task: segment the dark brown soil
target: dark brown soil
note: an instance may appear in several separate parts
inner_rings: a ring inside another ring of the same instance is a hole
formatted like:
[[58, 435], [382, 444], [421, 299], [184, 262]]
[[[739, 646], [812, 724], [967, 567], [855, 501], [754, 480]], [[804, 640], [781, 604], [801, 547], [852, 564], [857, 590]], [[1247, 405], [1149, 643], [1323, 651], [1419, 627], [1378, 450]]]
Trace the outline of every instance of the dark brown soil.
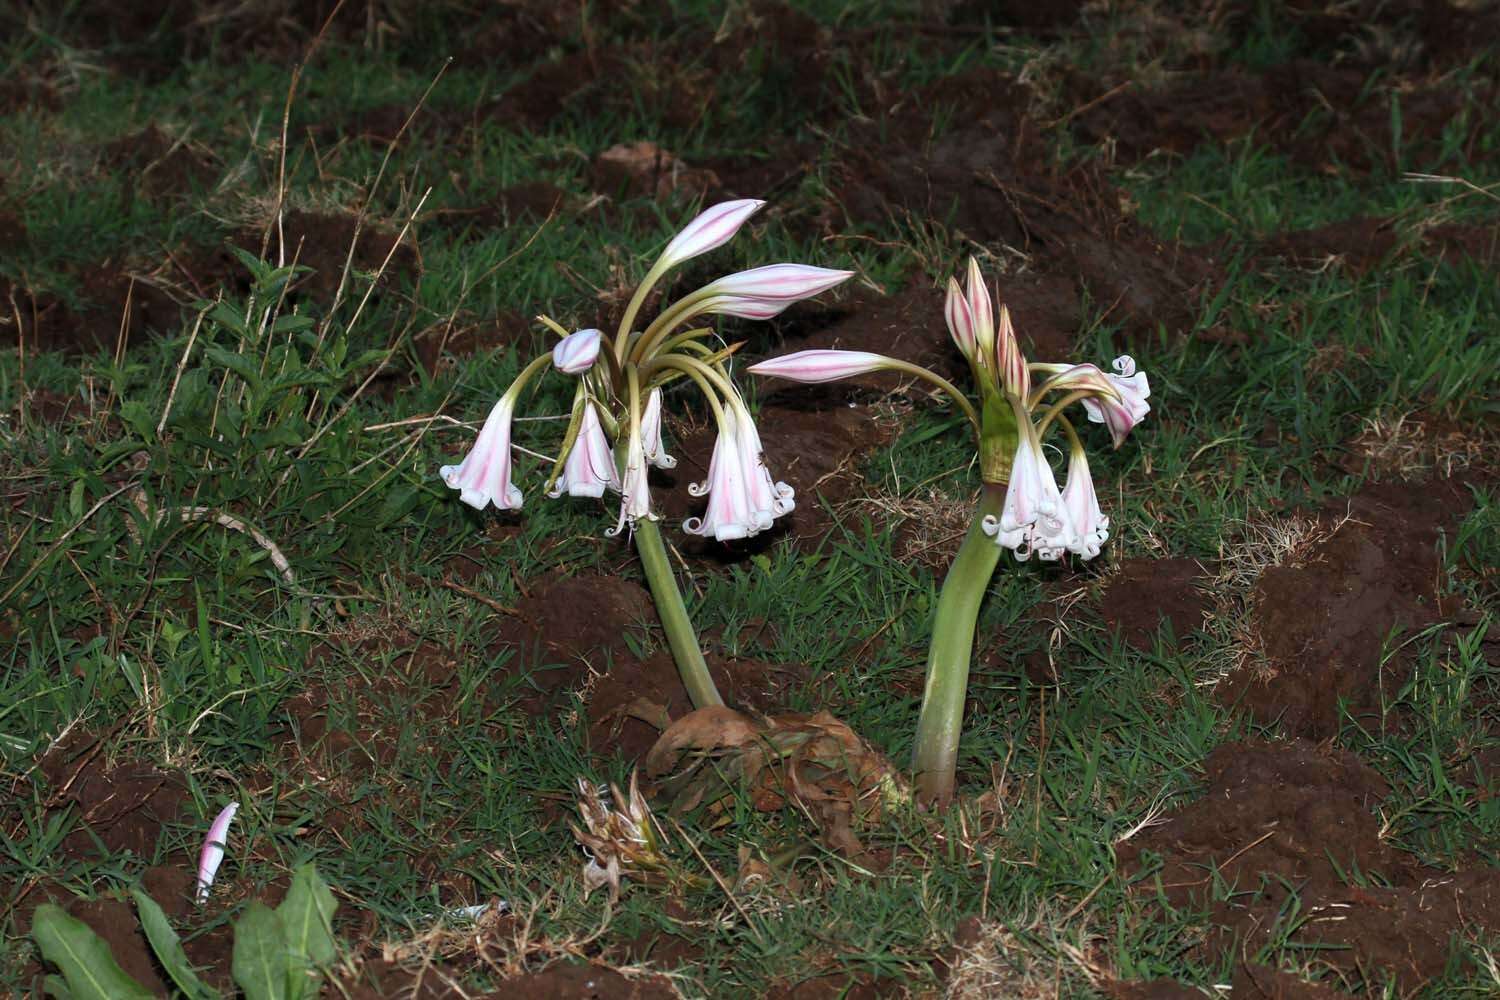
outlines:
[[1426, 484], [1373, 484], [1352, 497], [1327, 504], [1318, 516], [1325, 525], [1338, 529], [1312, 549], [1298, 565], [1269, 567], [1262, 575], [1253, 594], [1254, 628], [1267, 663], [1242, 666], [1219, 687], [1218, 696], [1266, 723], [1278, 723], [1290, 734], [1321, 738], [1337, 735], [1341, 724], [1341, 706], [1364, 724], [1379, 728], [1381, 680], [1390, 681], [1395, 671], [1381, 671], [1381, 656], [1393, 628], [1409, 634], [1443, 616], [1438, 539], [1440, 531], [1452, 528], [1468, 508], [1471, 495], [1454, 481], [1439, 480]]
[[[1206, 796], [1119, 847], [1116, 858], [1141, 894], [1161, 894], [1172, 906], [1209, 910], [1211, 923], [1204, 956], [1211, 964], [1225, 948], [1251, 954], [1277, 929], [1278, 915], [1294, 893], [1303, 919], [1291, 932], [1292, 943], [1319, 944], [1319, 959], [1350, 973], [1393, 976], [1408, 991], [1446, 970], [1452, 936], [1472, 927], [1493, 927], [1500, 918], [1500, 871], [1486, 868], [1448, 873], [1426, 868], [1385, 843], [1377, 810], [1388, 790], [1384, 780], [1354, 755], [1296, 740], [1289, 743], [1244, 742], [1221, 745], [1206, 762]], [[1215, 881], [1229, 887], [1229, 899], [1216, 899]]]
[[[1232, 996], [1237, 999], [1243, 997], [1252, 1000], [1351, 1000], [1348, 994], [1328, 986], [1304, 981], [1292, 974], [1258, 964], [1242, 963], [1236, 967], [1232, 984]], [[1145, 982], [1117, 982], [1108, 988], [1108, 995], [1115, 1000], [1202, 1000], [1208, 993], [1204, 990], [1187, 986], [1169, 979], [1159, 979]]]
[[[1121, 81], [1089, 80], [1093, 92], [1077, 93], [1078, 106], [1087, 108], [1072, 119], [1072, 126], [1082, 142], [1107, 146], [1116, 161], [1135, 162], [1157, 151], [1185, 154], [1206, 143], [1222, 144], [1251, 134], [1307, 168], [1394, 171], [1399, 167], [1439, 170], [1444, 162], [1431, 157], [1458, 116], [1466, 98], [1449, 80], [1407, 76], [1400, 99], [1401, 148], [1419, 152], [1419, 163], [1397, 162], [1393, 140], [1391, 103], [1383, 87], [1371, 87], [1373, 67], [1298, 58], [1257, 75], [1238, 68], [1199, 74], [1161, 89], [1144, 90]], [[1453, 149], [1467, 158], [1476, 153], [1483, 123], [1471, 122]]]
[[565, 191], [546, 181], [532, 181], [505, 188], [489, 200], [479, 204], [441, 210], [434, 213], [435, 221], [444, 228], [467, 231], [468, 238], [477, 240], [514, 225], [525, 223], [532, 225], [539, 224], [554, 213], [565, 214], [573, 208], [574, 200]]
[[1203, 588], [1207, 581], [1203, 566], [1195, 559], [1123, 559], [1117, 572], [1109, 578], [1099, 599], [1099, 609], [1106, 623], [1135, 648], [1149, 651], [1154, 648], [1161, 623], [1169, 623], [1172, 635], [1179, 641], [1201, 627], [1210, 602]]
[[159, 770], [150, 764], [134, 761], [110, 762], [104, 737], [76, 735], [44, 757], [38, 769], [44, 779], [49, 810], [73, 808], [78, 818], [76, 828], [63, 840], [59, 851], [68, 858], [90, 858], [110, 856], [127, 850], [147, 860], [153, 856], [164, 825], [177, 821], [188, 802], [187, 784], [179, 774]]
[[9, 314], [13, 298], [20, 321], [0, 325], [0, 346], [8, 347], [23, 344], [28, 354], [40, 351], [91, 352], [102, 350], [113, 351], [122, 340], [128, 345], [149, 330], [175, 332], [181, 320], [181, 305], [157, 283], [156, 276], [141, 273], [118, 261], [103, 261], [77, 271], [77, 306], [55, 293], [34, 290], [23, 281], [10, 281], [0, 276], [0, 301]]
[[524, 316], [512, 311], [503, 311], [493, 316], [457, 322], [450, 327], [447, 323], [431, 326], [413, 336], [418, 362], [430, 376], [436, 374], [442, 365], [452, 363], [444, 359], [460, 359], [511, 346], [527, 352], [537, 343], [537, 335]]
[[1236, 998], [1247, 998], [1251, 1000], [1348, 1000], [1349, 994], [1329, 986], [1307, 982], [1290, 973], [1277, 970], [1267, 966], [1249, 963], [1244, 963], [1237, 967], [1232, 984], [1232, 995]]
[[897, 980], [881, 980], [836, 973], [812, 978], [795, 983], [772, 987], [764, 996], [769, 1000], [879, 1000], [910, 995], [904, 982]]
[[[945, 80], [897, 105], [864, 145], [856, 139], [845, 152], [837, 187], [851, 222], [876, 221], [894, 213], [930, 218], [971, 239], [1008, 246], [1025, 255], [1032, 270], [1073, 280], [1077, 294], [1088, 294], [1105, 317], [1136, 333], [1154, 333], [1160, 324], [1172, 332], [1185, 333], [1199, 297], [1221, 280], [1217, 264], [1201, 253], [1187, 253], [1154, 240], [1125, 213], [1122, 197], [1097, 167], [1086, 165], [1063, 170], [1050, 162], [1043, 130], [1026, 113], [1031, 96], [1005, 76], [986, 69]], [[948, 131], [934, 130], [937, 112], [953, 112]]]
[[1500, 259], [1500, 227], [1451, 223], [1432, 226], [1409, 233], [1400, 232], [1394, 219], [1363, 216], [1309, 229], [1286, 232], [1270, 238], [1261, 245], [1261, 252], [1282, 257], [1302, 266], [1319, 268], [1338, 263], [1358, 273], [1364, 273], [1406, 252], [1418, 251], [1455, 266], [1468, 259], [1483, 269], [1493, 270]]
[[133, 190], [148, 198], [160, 198], [190, 194], [206, 185], [217, 171], [211, 153], [186, 140], [172, 138], [153, 125], [140, 132], [121, 137], [106, 145], [103, 151], [103, 165], [114, 172], [125, 174], [133, 179]]
[[[692, 709], [675, 663], [667, 650], [659, 650], [642, 661], [633, 655], [624, 637], [632, 632], [644, 640], [646, 626], [656, 626], [657, 618], [647, 590], [631, 580], [615, 576], [591, 575], [567, 577], [544, 577], [518, 605], [514, 616], [502, 619], [488, 653], [493, 658], [510, 653], [507, 672], [528, 672], [525, 687], [497, 692], [496, 697], [510, 699], [530, 718], [550, 718], [570, 706], [569, 693], [579, 693], [590, 722], [590, 742], [595, 753], [635, 760], [645, 756], [668, 720], [680, 717]], [[791, 691], [801, 687], [807, 676], [803, 668], [723, 656], [710, 647], [705, 654], [716, 684], [728, 703], [759, 712], [785, 707]]]
[[167, 984], [157, 969], [150, 947], [136, 917], [134, 906], [118, 900], [110, 899], [83, 900], [76, 898], [65, 907], [71, 915], [83, 921], [108, 944], [115, 959], [130, 976], [157, 995], [169, 995]]

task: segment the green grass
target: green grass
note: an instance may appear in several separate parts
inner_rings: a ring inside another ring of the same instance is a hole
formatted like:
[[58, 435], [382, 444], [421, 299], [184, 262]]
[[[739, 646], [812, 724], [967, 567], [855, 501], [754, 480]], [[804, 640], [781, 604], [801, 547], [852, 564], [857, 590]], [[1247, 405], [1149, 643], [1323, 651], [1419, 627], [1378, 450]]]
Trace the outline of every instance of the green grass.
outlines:
[[[471, 430], [403, 421], [440, 412], [475, 421], [514, 376], [530, 345], [488, 351], [427, 372], [416, 365], [416, 333], [544, 310], [566, 325], [587, 326], [606, 308], [598, 293], [628, 286], [693, 204], [630, 199], [490, 232], [439, 227], [432, 218], [520, 183], [546, 180], [586, 204], [594, 153], [646, 135], [690, 161], [763, 149], [767, 133], [813, 140], [827, 127], [760, 77], [772, 56], [752, 51], [725, 77], [700, 122], [678, 126], [645, 100], [576, 103], [538, 134], [477, 115], [525, 73], [507, 66], [452, 65], [432, 88], [424, 114], [473, 122], [447, 130], [422, 117], [396, 148], [340, 133], [338, 124], [379, 106], [415, 107], [455, 39], [438, 19], [379, 53], [332, 41], [310, 63], [293, 107], [285, 180], [290, 207], [357, 212], [397, 230], [432, 188], [418, 221], [422, 270], [387, 282], [354, 319], [371, 274], [355, 274], [343, 304], [301, 299], [261, 324], [288, 275], [233, 261], [234, 287], [114, 358], [0, 354], [0, 477], [5, 489], [1, 583], [0, 773], [19, 804], [0, 816], [0, 887], [14, 895], [38, 878], [87, 895], [133, 886], [148, 865], [183, 863], [220, 802], [243, 801], [223, 878], [251, 897], [311, 860], [338, 894], [351, 948], [373, 913], [373, 940], [411, 940], [445, 907], [498, 896], [532, 921], [520, 959], [533, 965], [582, 953], [623, 965], [629, 942], [657, 933], [688, 935], [703, 952], [677, 981], [687, 995], [756, 995], [773, 984], [833, 973], [937, 989], [931, 959], [951, 948], [961, 919], [977, 913], [1009, 935], [1001, 960], [1016, 982], [1058, 982], [1064, 995], [1099, 995], [1088, 962], [1121, 977], [1223, 984], [1233, 973], [1184, 945], [1202, 938], [1202, 914], [1164, 911], [1115, 871], [1114, 844], [1153, 811], [1192, 800], [1213, 748], [1256, 730], [1215, 703], [1199, 682], [1230, 640], [1209, 630], [1133, 650], [1082, 608], [1054, 643], [1033, 609], [1058, 593], [1056, 567], [1002, 563], [979, 624], [1005, 665], [976, 669], [959, 768], [969, 791], [997, 784], [1004, 809], [929, 817], [900, 812], [861, 837], [889, 863], [877, 872], [828, 852], [794, 811], [764, 814], [739, 800], [722, 826], [692, 814], [668, 838], [693, 874], [734, 876], [742, 857], [780, 857], [801, 886], [726, 893], [711, 877], [677, 892], [632, 885], [612, 913], [581, 893], [581, 855], [566, 832], [576, 778], [626, 781], [626, 764], [593, 754], [578, 712], [532, 719], [519, 702], [557, 656], [529, 649], [491, 653], [495, 612], [440, 585], [453, 555], [478, 546], [487, 564], [469, 586], [506, 606], [541, 572], [633, 572], [623, 542], [602, 537], [612, 512], [539, 497], [540, 461], [519, 459], [527, 506], [505, 538], [441, 487], [435, 467], [462, 454]], [[1491, 274], [1409, 253], [1365, 274], [1303, 268], [1251, 255], [1268, 236], [1361, 215], [1394, 216], [1411, 241], [1432, 217], [1494, 224], [1494, 201], [1395, 177], [1314, 174], [1252, 139], [1119, 173], [1141, 222], [1165, 241], [1226, 241], [1227, 276], [1218, 295], [1198, 304], [1195, 328], [1235, 330], [1242, 346], [1163, 333], [1131, 345], [1153, 382], [1151, 422], [1124, 448], [1092, 457], [1120, 554], [1215, 559], [1238, 542], [1237, 526], [1358, 488], [1337, 460], [1370, 416], [1420, 411], [1475, 424], [1493, 416], [1500, 296]], [[65, 23], [13, 42], [17, 66], [66, 81], [64, 107], [0, 117], [14, 155], [3, 180], [29, 240], [0, 261], [0, 276], [80, 304], [82, 269], [109, 255], [148, 269], [167, 247], [210, 246], [265, 220], [275, 196], [288, 66], [212, 48], [157, 82], [126, 79], [65, 46]], [[727, 569], [695, 564], [685, 591], [699, 632], [765, 622], [727, 652], [806, 668], [789, 710], [829, 709], [899, 765], [909, 759], [928, 627], [942, 573], [897, 556], [895, 524], [866, 508], [848, 511], [815, 553], [780, 545]], [[1388, 708], [1407, 724], [1379, 735], [1348, 725], [1339, 738], [1388, 777], [1391, 843], [1438, 867], [1497, 860], [1500, 819], [1485, 753], [1495, 751], [1494, 674], [1480, 641], [1496, 610], [1494, 505], [1480, 489], [1474, 514], [1445, 542], [1450, 591], [1488, 618], [1405, 637], [1411, 668]], [[78, 815], [51, 807], [31, 761], [67, 728], [110, 735], [105, 753], [182, 772], [191, 802], [148, 855], [69, 860], [59, 850]], [[692, 277], [778, 258], [849, 267], [891, 292], [966, 251], [894, 219], [866, 240], [824, 239], [804, 225], [837, 182], [822, 161], [754, 227]], [[985, 65], [1019, 69], [1043, 43], [991, 33], [955, 50], [921, 49], [886, 22], [912, 4], [802, 4], [818, 20], [872, 32], [871, 65], [899, 89]], [[913, 507], [929, 487], [964, 503], [975, 483], [950, 413], [918, 407], [864, 467], [867, 492]], [[167, 199], [141, 199], [101, 150], [153, 122], [209, 155], [204, 183]], [[296, 696], [326, 696], [329, 725], [365, 739], [346, 774], [287, 752]], [[245, 533], [137, 509], [136, 489], [151, 512], [196, 506], [231, 512], [278, 543], [296, 573], [293, 586]], [[446, 692], [392, 666], [414, 642], [449, 652], [457, 674]], [[1275, 65], [1301, 43], [1262, 18], [1233, 57], [1250, 67]], [[633, 34], [665, 47], [717, 21], [711, 5], [680, 3], [672, 21]], [[31, 946], [8, 917], [0, 989], [20, 991]], [[1484, 967], [1458, 964], [1424, 996], [1484, 995]], [[1079, 330], [1077, 357], [1110, 358], [1119, 334], [1108, 316]], [[836, 107], [870, 114], [854, 69], [834, 73]], [[1284, 968], [1319, 970], [1287, 933], [1261, 957]], [[525, 417], [565, 412], [564, 387], [549, 382], [522, 404]], [[550, 454], [557, 424], [520, 423], [518, 443]], [[39, 389], [75, 401], [67, 422], [41, 417]], [[1060, 683], [1039, 685], [1022, 662], [1049, 656]], [[355, 390], [388, 360], [399, 388]], [[648, 628], [623, 640], [637, 656], [665, 643]], [[1407, 170], [1448, 159], [1447, 147], [1404, 155]], [[1493, 164], [1464, 164], [1464, 178], [1493, 186]], [[468, 984], [483, 990], [499, 977], [478, 969]]]

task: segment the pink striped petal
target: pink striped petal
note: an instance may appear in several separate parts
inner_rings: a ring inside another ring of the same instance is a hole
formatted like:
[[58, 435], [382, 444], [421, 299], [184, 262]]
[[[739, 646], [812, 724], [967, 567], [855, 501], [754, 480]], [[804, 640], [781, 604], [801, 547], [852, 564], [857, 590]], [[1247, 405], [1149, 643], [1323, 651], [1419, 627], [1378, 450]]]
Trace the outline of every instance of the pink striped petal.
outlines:
[[880, 370], [886, 367], [890, 359], [870, 352], [818, 349], [798, 352], [760, 362], [747, 368], [751, 373], [767, 377], [776, 377], [803, 383], [819, 383], [837, 380]]
[[945, 319], [951, 336], [963, 355], [972, 362], [976, 359], [975, 344], [975, 333], [967, 302], [956, 279], [950, 277], [945, 302]]
[[775, 301], [804, 299], [828, 290], [851, 277], [855, 272], [790, 263], [783, 263], [759, 267], [725, 276], [711, 283], [701, 291], [705, 294], [739, 296]]
[[719, 247], [730, 240], [749, 217], [764, 205], [764, 200], [744, 199], [720, 203], [709, 208], [693, 220], [669, 242], [658, 263], [658, 267], [666, 268]]
[[221, 810], [211, 825], [200, 853], [197, 874], [197, 900], [200, 904], [207, 901], [210, 889], [213, 883], [224, 856], [229, 827], [239, 808], [239, 802], [231, 802]]
[[588, 370], [594, 363], [599, 351], [602, 335], [600, 330], [591, 328], [575, 332], [562, 339], [554, 348], [552, 354], [554, 368], [565, 374], [576, 375]]

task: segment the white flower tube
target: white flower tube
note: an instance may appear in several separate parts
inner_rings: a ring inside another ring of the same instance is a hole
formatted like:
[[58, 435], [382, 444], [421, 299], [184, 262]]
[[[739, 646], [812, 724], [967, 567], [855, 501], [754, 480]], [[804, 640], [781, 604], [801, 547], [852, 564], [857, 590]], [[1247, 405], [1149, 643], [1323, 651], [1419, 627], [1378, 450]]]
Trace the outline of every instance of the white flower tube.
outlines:
[[584, 411], [578, 435], [564, 465], [564, 469], [548, 495], [554, 499], [566, 492], [569, 496], [598, 498], [603, 496], [606, 488], [619, 490], [619, 481], [610, 446], [592, 402], [584, 403]]
[[1070, 455], [1067, 480], [1061, 495], [1074, 536], [1067, 546], [1068, 550], [1087, 560], [1099, 555], [1102, 547], [1109, 537], [1109, 520], [1100, 509], [1086, 456], [1081, 448], [1073, 448]]
[[708, 503], [702, 518], [689, 518], [683, 522], [683, 531], [705, 537], [712, 537], [721, 542], [749, 537], [757, 531], [749, 485], [737, 430], [737, 419], [732, 409], [726, 409], [722, 416], [706, 482], [689, 485], [689, 492], [695, 496], [708, 495]]
[[775, 519], [793, 510], [795, 506], [793, 488], [784, 482], [775, 481], [764, 461], [764, 454], [758, 431], [748, 411], [741, 409], [736, 424], [736, 434], [740, 463], [746, 478], [754, 533], [771, 528]]
[[665, 451], [662, 436], [662, 391], [658, 386], [650, 391], [642, 416], [641, 433], [645, 458], [653, 467], [669, 471], [677, 466], [677, 460]]
[[1017, 559], [1023, 561], [1035, 554], [1041, 559], [1050, 561], [1059, 559], [1073, 537], [1071, 524], [1051, 468], [1028, 425], [1023, 425], [1000, 518], [988, 516], [981, 522], [982, 529], [994, 538], [997, 544], [1014, 552]]
[[575, 332], [561, 339], [552, 351], [553, 367], [564, 374], [575, 375], [583, 373], [593, 366], [599, 352], [602, 336], [601, 330], [591, 328]]
[[823, 349], [802, 351], [766, 360], [749, 367], [748, 371], [757, 375], [775, 377], [802, 383], [820, 383], [842, 379], [881, 370], [889, 366], [889, 358], [869, 352]]
[[615, 527], [606, 534], [617, 535], [628, 525], [632, 527], [639, 521], [645, 519], [655, 520], [656, 516], [651, 510], [647, 463], [639, 432], [629, 441], [621, 491], [621, 506], [619, 518]]
[[239, 807], [239, 802], [231, 802], [220, 811], [210, 826], [200, 853], [197, 871], [196, 886], [196, 899], [199, 904], [206, 902], [212, 885], [224, 857], [228, 831]]
[[492, 502], [497, 509], [521, 509], [523, 495], [511, 482], [512, 467], [511, 448], [511, 423], [514, 407], [513, 399], [508, 393], [495, 404], [469, 453], [458, 466], [442, 466], [439, 473], [447, 486], [460, 491], [460, 500], [481, 511]]

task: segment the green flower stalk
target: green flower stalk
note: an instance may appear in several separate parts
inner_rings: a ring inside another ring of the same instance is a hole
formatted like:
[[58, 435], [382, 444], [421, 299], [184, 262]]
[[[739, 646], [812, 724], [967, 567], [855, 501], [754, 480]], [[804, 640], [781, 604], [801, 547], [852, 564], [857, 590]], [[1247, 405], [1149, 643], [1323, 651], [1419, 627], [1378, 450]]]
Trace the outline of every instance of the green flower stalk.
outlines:
[[619, 515], [611, 535], [627, 532], [635, 545], [676, 662], [695, 707], [724, 704], [709, 673], [666, 553], [649, 493], [648, 468], [670, 469], [677, 463], [662, 447], [662, 388], [683, 381], [701, 392], [720, 429], [707, 481], [689, 488], [696, 495], [709, 494], [706, 513], [683, 524], [687, 531], [724, 541], [753, 536], [794, 508], [793, 490], [768, 472], [752, 416], [733, 381], [727, 363], [736, 347], [715, 350], [708, 342], [714, 329], [690, 322], [711, 314], [766, 320], [795, 302], [822, 293], [853, 273], [790, 263], [765, 266], [722, 277], [665, 307], [641, 330], [635, 326], [652, 287], [677, 265], [725, 244], [764, 203], [755, 199], [719, 203], [700, 214], [670, 242], [635, 291], [612, 338], [596, 328], [571, 332], [546, 316], [538, 319], [561, 338], [551, 353], [531, 360], [494, 406], [464, 461], [439, 470], [445, 483], [474, 508], [521, 509], [522, 493], [512, 481], [511, 426], [522, 388], [549, 368], [576, 380], [574, 400], [560, 455], [545, 483], [547, 495], [601, 498], [609, 491], [620, 494]]
[[[1002, 550], [1012, 551], [1017, 559], [1056, 560], [1070, 552], [1086, 560], [1097, 556], [1108, 537], [1109, 521], [1100, 510], [1080, 437], [1063, 411], [1073, 403], [1081, 403], [1089, 420], [1107, 425], [1116, 448], [1150, 410], [1148, 378], [1128, 355], [1115, 359], [1113, 374], [1092, 365], [1029, 364], [1020, 349], [1007, 308], [1000, 306], [997, 316], [976, 261], [969, 261], [966, 289], [950, 278], [944, 314], [951, 336], [969, 364], [978, 395], [977, 405], [944, 379], [918, 366], [867, 352], [830, 350], [803, 351], [751, 366], [752, 373], [804, 382], [825, 382], [881, 370], [915, 374], [944, 390], [967, 417], [975, 433], [982, 482], [980, 498], [968, 533], [942, 586], [935, 613], [913, 763], [918, 793], [925, 801], [946, 806], [954, 794], [957, 755], [978, 611]], [[1042, 444], [1052, 428], [1059, 428], [1070, 446], [1066, 486], [1060, 491]]]

